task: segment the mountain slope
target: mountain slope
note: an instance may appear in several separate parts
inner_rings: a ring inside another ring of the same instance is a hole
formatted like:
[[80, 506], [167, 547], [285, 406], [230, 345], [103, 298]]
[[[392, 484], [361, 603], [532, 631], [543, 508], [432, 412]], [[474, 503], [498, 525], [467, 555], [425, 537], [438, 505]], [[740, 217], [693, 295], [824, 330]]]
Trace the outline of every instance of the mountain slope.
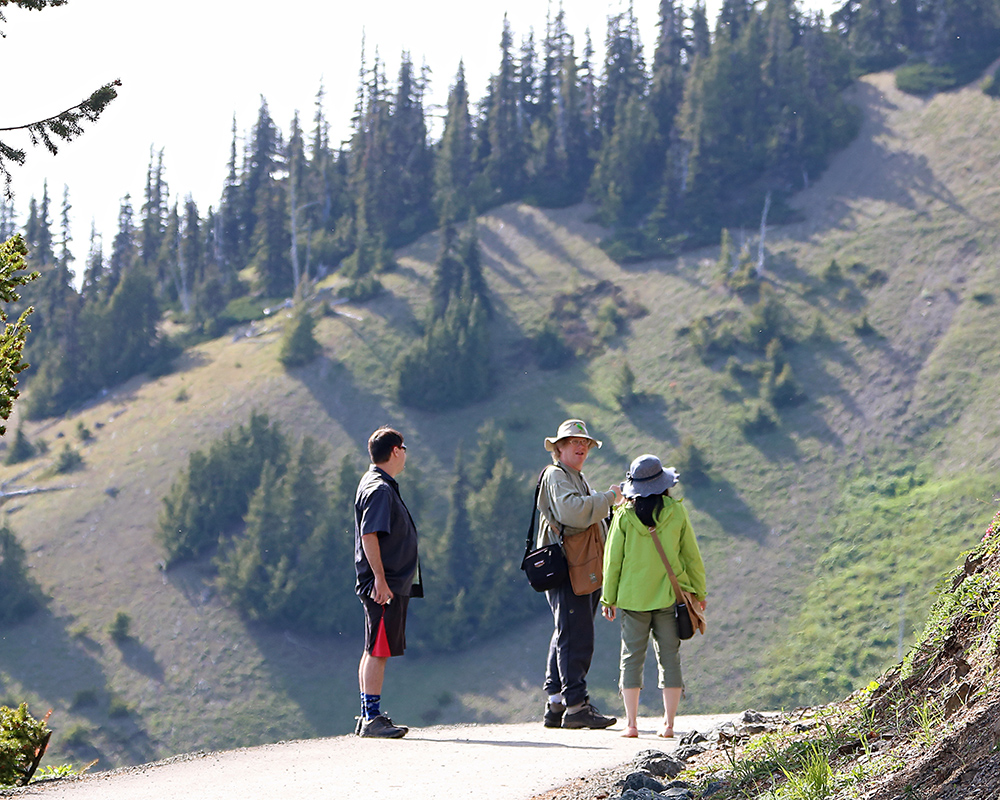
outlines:
[[[727, 357], [699, 358], [688, 330], [705, 315], [747, 327], [755, 300], [725, 290], [715, 268], [717, 249], [623, 267], [609, 260], [596, 244], [605, 231], [588, 221], [588, 206], [556, 210], [504, 205], [478, 220], [484, 267], [497, 312], [494, 330], [496, 391], [488, 401], [441, 415], [398, 408], [391, 395], [394, 359], [418, 333], [440, 240], [434, 233], [398, 253], [399, 269], [382, 277], [388, 294], [360, 307], [340, 306], [316, 328], [325, 354], [311, 366], [287, 374], [277, 362], [279, 314], [249, 336], [232, 336], [197, 346], [183, 356], [173, 374], [154, 380], [133, 380], [71, 416], [24, 428], [31, 438], [48, 440], [51, 457], [0, 470], [4, 485], [62, 489], [8, 500], [5, 509], [29, 553], [33, 575], [52, 598], [48, 610], [0, 634], [0, 696], [56, 709], [54, 753], [107, 766], [201, 748], [220, 748], [351, 730], [355, 704], [360, 618], [344, 620], [342, 636], [322, 640], [248, 625], [214, 595], [208, 561], [165, 570], [153, 533], [162, 498], [187, 457], [257, 409], [328, 444], [335, 462], [352, 453], [360, 466], [368, 433], [383, 421], [401, 426], [412, 449], [403, 492], [420, 486], [432, 500], [422, 526], [429, 537], [443, 522], [443, 491], [459, 443], [472, 448], [480, 424], [492, 418], [506, 431], [508, 455], [526, 477], [547, 461], [541, 443], [566, 416], [583, 416], [605, 445], [587, 464], [593, 486], [619, 481], [630, 460], [644, 451], [668, 456], [689, 435], [713, 462], [708, 485], [681, 484], [710, 574], [710, 635], [683, 648], [688, 688], [684, 711], [692, 713], [833, 699], [885, 667], [923, 624], [935, 582], [992, 514], [998, 461], [996, 237], [1000, 226], [1000, 119], [995, 102], [973, 87], [923, 100], [901, 95], [882, 74], [867, 77], [850, 90], [866, 113], [862, 133], [818, 181], [795, 198], [804, 221], [768, 231], [765, 279], [787, 314], [785, 355], [804, 391], [806, 401], [781, 412], [781, 425], [772, 432], [746, 434], [739, 424], [756, 381], [726, 367]], [[537, 622], [455, 655], [415, 654], [392, 666], [385, 699], [393, 716], [415, 723], [534, 719], [549, 623], [541, 596]], [[554, 296], [567, 293], [592, 332], [599, 303], [614, 290], [649, 311], [568, 368], [547, 372], [535, 366], [526, 338], [550, 315]], [[600, 705], [616, 706], [617, 629], [598, 620], [600, 641], [590, 684]], [[81, 449], [85, 467], [66, 476], [45, 475], [45, 468], [67, 440]], [[640, 401], [621, 411], [611, 383], [625, 361], [636, 374]], [[133, 638], [117, 646], [105, 631], [119, 609], [130, 615]], [[95, 434], [89, 444], [75, 442], [80, 421]], [[513, 560], [523, 540], [521, 530], [509, 532]], [[829, 276], [835, 258], [842, 277]]]

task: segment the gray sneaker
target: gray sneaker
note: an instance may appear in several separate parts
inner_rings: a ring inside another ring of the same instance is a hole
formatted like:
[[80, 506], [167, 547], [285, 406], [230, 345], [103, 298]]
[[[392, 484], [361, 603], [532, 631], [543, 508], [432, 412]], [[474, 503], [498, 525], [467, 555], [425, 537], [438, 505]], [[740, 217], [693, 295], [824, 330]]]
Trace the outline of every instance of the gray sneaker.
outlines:
[[568, 713], [563, 716], [562, 727], [569, 729], [581, 729], [585, 728], [594, 729], [603, 729], [615, 724], [617, 720], [616, 718], [602, 715], [592, 704], [586, 703], [582, 709], [572, 714]]
[[563, 703], [546, 703], [546, 707], [543, 719], [544, 727], [551, 728], [558, 728], [562, 727], [562, 722], [566, 707]]
[[359, 736], [363, 738], [379, 738], [396, 739], [404, 737], [409, 729], [405, 726], [398, 726], [394, 725], [389, 717], [384, 714], [380, 714], [370, 720], [361, 721]]

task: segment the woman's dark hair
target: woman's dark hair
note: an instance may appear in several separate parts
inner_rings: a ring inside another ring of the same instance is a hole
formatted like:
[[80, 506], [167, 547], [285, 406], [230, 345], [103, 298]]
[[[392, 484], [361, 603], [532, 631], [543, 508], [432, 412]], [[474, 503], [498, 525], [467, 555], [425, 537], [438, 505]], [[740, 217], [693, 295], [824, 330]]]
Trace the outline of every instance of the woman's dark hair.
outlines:
[[636, 497], [634, 500], [634, 506], [636, 514], [641, 522], [648, 527], [655, 526], [654, 516], [662, 508], [663, 500], [665, 496], [669, 497], [669, 489], [661, 494], [652, 495], [644, 497]]

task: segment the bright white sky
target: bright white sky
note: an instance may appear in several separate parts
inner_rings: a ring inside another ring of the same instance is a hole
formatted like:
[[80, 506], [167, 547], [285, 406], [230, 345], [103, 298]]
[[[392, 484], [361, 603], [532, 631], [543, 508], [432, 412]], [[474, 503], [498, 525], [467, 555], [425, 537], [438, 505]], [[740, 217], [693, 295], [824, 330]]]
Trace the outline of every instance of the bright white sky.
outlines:
[[[121, 198], [130, 192], [136, 213], [140, 209], [151, 147], [164, 150], [165, 175], [173, 202], [193, 195], [202, 214], [218, 203], [229, 155], [233, 115], [240, 135], [252, 128], [263, 94], [275, 121], [287, 136], [294, 111], [299, 110], [304, 130], [310, 130], [316, 94], [322, 82], [326, 92], [325, 110], [334, 136], [346, 134], [355, 99], [363, 33], [369, 66], [377, 49], [393, 82], [402, 50], [408, 50], [417, 68], [424, 62], [432, 69], [429, 103], [444, 104], [459, 63], [463, 59], [472, 98], [478, 101], [499, 61], [499, 43], [505, 11], [512, 25], [515, 49], [533, 28], [537, 44], [544, 34], [547, 4], [539, 0], [361, 0], [284, 0], [279, 4], [257, 0], [172, 0], [163, 4], [138, 0], [72, 0], [65, 6], [30, 12], [6, 6], [0, 46], [7, 80], [0, 127], [26, 123], [74, 105], [103, 83], [118, 78], [122, 81], [119, 97], [78, 141], [63, 144], [55, 158], [41, 147], [29, 147], [26, 165], [13, 168], [16, 210], [23, 221], [30, 197], [41, 198], [43, 181], [47, 179], [56, 236], [64, 184], [70, 187], [72, 250], [82, 268], [93, 219], [109, 251]], [[622, 10], [622, 0], [564, 0], [567, 26], [575, 38], [575, 53], [580, 57], [588, 27], [600, 62], [608, 15]], [[633, 0], [644, 46], [649, 54], [656, 35], [658, 0]], [[7, 143], [23, 147], [28, 143], [6, 134]], [[717, 2], [709, 2], [710, 24], [714, 24]], [[817, 0], [806, 8], [829, 6]]]

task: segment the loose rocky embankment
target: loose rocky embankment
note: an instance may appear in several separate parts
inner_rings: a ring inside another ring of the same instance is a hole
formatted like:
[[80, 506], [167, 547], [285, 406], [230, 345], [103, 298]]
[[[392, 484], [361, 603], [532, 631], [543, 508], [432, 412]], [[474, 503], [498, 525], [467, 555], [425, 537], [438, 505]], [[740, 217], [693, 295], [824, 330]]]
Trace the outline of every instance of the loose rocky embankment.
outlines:
[[648, 751], [621, 767], [596, 772], [534, 800], [730, 800], [765, 797], [799, 800], [854, 798], [861, 800], [993, 800], [1000, 797], [1000, 681], [996, 680], [1000, 656], [1000, 513], [996, 514], [979, 546], [969, 553], [963, 565], [943, 581], [921, 640], [900, 663], [840, 703], [788, 713], [745, 712], [737, 723], [727, 723], [705, 733], [690, 733], [673, 752]]

